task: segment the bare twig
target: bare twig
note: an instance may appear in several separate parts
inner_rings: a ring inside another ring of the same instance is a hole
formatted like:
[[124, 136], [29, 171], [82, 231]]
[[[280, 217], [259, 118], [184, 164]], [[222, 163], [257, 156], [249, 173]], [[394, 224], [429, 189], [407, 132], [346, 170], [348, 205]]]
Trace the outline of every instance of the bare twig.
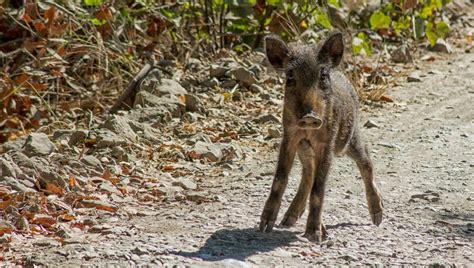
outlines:
[[136, 95], [138, 92], [138, 86], [140, 83], [154, 67], [155, 63], [147, 63], [132, 80], [129, 84], [127, 88], [112, 107], [109, 112], [110, 113], [114, 113], [118, 111], [120, 109], [125, 106], [129, 106], [133, 105]]

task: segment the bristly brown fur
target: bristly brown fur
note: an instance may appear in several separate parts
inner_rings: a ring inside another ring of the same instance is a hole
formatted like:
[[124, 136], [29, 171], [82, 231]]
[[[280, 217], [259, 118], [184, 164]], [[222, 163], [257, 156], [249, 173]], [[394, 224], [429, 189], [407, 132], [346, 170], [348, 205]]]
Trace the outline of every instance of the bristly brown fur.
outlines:
[[271, 231], [275, 223], [294, 158], [297, 153], [303, 166], [302, 179], [296, 195], [284, 217], [281, 224], [285, 226], [292, 226], [302, 214], [309, 196], [309, 213], [305, 234], [309, 239], [321, 241], [327, 235], [322, 220], [322, 210], [324, 199], [325, 186], [333, 156], [346, 154], [356, 162], [364, 181], [370, 216], [374, 224], [379, 225], [382, 220], [383, 206], [380, 192], [374, 181], [373, 167], [368, 151], [361, 142], [357, 121], [358, 117], [358, 100], [354, 88], [342, 72], [337, 68], [342, 58], [343, 50], [342, 34], [332, 32], [325, 41], [318, 45], [301, 45], [287, 46], [279, 37], [270, 36], [265, 39], [265, 49], [269, 62], [276, 68], [285, 70], [287, 79], [284, 98], [283, 121], [284, 132], [279, 154], [278, 162], [272, 188], [261, 217], [260, 230]]

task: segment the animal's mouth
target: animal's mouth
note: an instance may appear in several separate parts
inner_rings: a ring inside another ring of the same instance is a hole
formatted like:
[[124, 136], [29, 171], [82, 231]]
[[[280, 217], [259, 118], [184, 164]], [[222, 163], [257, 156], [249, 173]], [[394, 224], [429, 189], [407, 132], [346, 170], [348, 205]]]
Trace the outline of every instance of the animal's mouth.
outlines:
[[321, 128], [323, 122], [314, 112], [310, 112], [302, 117], [299, 121], [298, 119], [298, 127], [302, 129], [317, 129]]

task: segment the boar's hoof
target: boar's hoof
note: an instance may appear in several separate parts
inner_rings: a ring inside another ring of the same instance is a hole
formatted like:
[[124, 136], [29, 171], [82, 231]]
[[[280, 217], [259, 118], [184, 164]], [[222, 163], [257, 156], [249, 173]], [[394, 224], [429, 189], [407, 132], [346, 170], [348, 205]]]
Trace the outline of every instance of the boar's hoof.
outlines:
[[321, 227], [321, 231], [314, 231], [312, 232], [307, 230], [304, 235], [307, 239], [311, 241], [320, 243], [327, 239], [328, 237], [328, 232], [327, 232], [324, 224], [322, 224]]
[[267, 220], [267, 219], [262, 217], [260, 223], [259, 228], [261, 232], [271, 232], [273, 229], [275, 222], [275, 220], [271, 221]]
[[380, 212], [372, 214], [371, 213], [372, 222], [377, 226], [379, 226], [381, 224], [383, 217], [383, 213], [381, 210]]
[[[381, 224], [383, 217], [383, 203], [379, 196], [377, 201], [377, 199], [375, 199], [373, 203], [369, 203], [369, 210], [372, 221], [376, 226], [379, 226]], [[376, 205], [371, 205], [374, 204]]]
[[285, 214], [280, 224], [281, 225], [286, 227], [290, 227], [294, 225], [298, 219], [299, 218], [288, 214]]

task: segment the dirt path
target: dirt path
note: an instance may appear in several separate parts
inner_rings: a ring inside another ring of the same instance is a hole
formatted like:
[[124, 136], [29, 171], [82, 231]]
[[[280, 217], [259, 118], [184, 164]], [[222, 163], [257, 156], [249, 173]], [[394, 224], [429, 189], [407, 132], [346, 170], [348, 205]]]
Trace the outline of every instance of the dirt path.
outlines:
[[[54, 243], [32, 253], [30, 251], [42, 242], [34, 239], [14, 242], [10, 254], [27, 257], [27, 264], [87, 264], [110, 263], [133, 264], [188, 264], [245, 266], [259, 264], [286, 264], [290, 265], [313, 264], [391, 264], [474, 264], [473, 246], [474, 236], [474, 82], [474, 54], [464, 54], [435, 62], [421, 69], [422, 81], [415, 83], [401, 82], [402, 86], [390, 90], [389, 94], [394, 97], [395, 103], [379, 107], [364, 107], [361, 120], [362, 125], [370, 118], [378, 127], [362, 129], [364, 138], [370, 145], [378, 179], [383, 193], [385, 209], [384, 222], [378, 227], [371, 225], [365, 201], [362, 182], [354, 163], [347, 158], [336, 158], [330, 174], [323, 217], [332, 238], [320, 245], [308, 241], [302, 237], [306, 220], [306, 212], [295, 226], [289, 229], [276, 228], [274, 232], [266, 234], [256, 231], [262, 207], [270, 187], [277, 151], [270, 146], [258, 148], [254, 154], [250, 145], [247, 158], [236, 164], [236, 168], [229, 170], [222, 168], [200, 170], [207, 177], [198, 182], [199, 189], [205, 190], [196, 193], [196, 199], [207, 199], [213, 202], [170, 202], [163, 204], [137, 206], [124, 203], [122, 210], [128, 212], [112, 216], [105, 214], [99, 215], [95, 229], [79, 241], [58, 247]], [[298, 163], [293, 170], [280, 213], [279, 220], [294, 194], [299, 180], [300, 168]]]

